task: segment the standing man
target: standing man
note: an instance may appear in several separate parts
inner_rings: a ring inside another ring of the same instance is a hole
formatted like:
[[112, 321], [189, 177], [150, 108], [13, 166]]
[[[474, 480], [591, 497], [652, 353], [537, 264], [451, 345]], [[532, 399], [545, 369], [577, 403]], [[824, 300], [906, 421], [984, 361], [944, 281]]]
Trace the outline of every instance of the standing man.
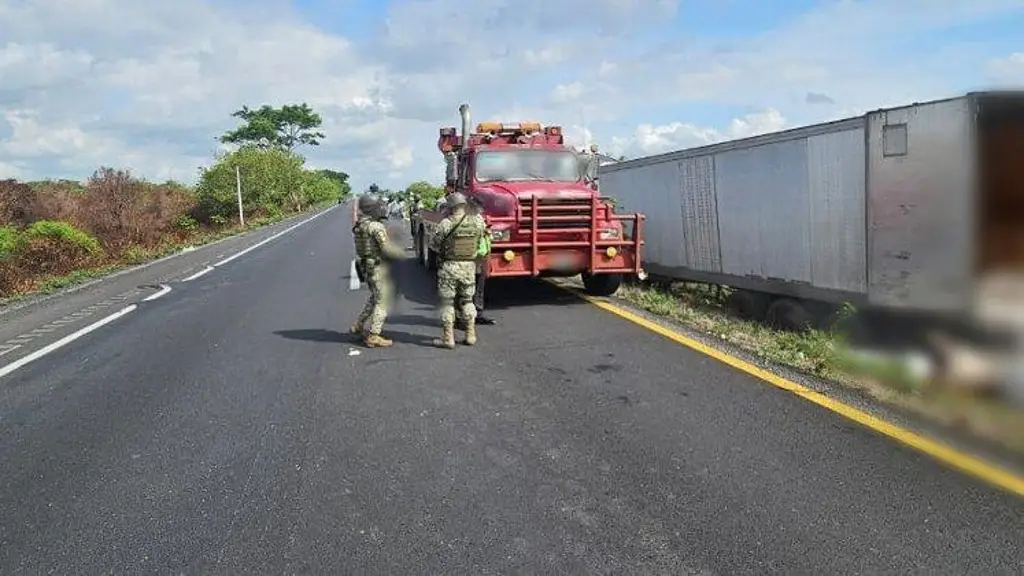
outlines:
[[437, 276], [443, 337], [434, 341], [435, 346], [450, 349], [455, 349], [454, 331], [456, 319], [456, 307], [465, 320], [466, 344], [472, 346], [477, 342], [476, 329], [476, 310], [473, 304], [476, 284], [476, 261], [481, 237], [485, 234], [486, 224], [482, 216], [468, 212], [466, 196], [456, 191], [448, 196], [447, 203], [449, 214], [438, 224], [438, 228], [432, 239], [432, 249], [443, 258]]
[[[475, 292], [473, 301], [476, 312], [475, 323], [479, 325], [494, 325], [496, 321], [483, 315], [485, 304], [485, 289], [488, 258], [491, 252], [491, 229], [487, 227], [481, 239], [477, 255], [475, 281]], [[469, 202], [471, 212], [483, 219], [483, 206], [479, 198], [473, 197]]]
[[585, 183], [590, 184], [597, 191], [599, 187], [599, 166], [600, 162], [599, 149], [596, 144], [591, 144], [589, 148], [581, 152], [580, 157], [580, 171]]
[[[404, 250], [390, 241], [384, 221], [386, 217], [386, 205], [377, 197], [366, 194], [360, 196], [358, 203], [359, 216], [353, 230], [358, 262], [370, 291], [369, 297], [362, 311], [349, 331], [354, 334], [363, 334], [365, 328], [364, 343], [368, 348], [389, 347], [393, 345], [393, 341], [382, 337], [382, 329], [387, 316], [387, 308], [390, 303], [392, 288], [389, 265], [389, 260], [404, 258]], [[365, 324], [369, 321], [368, 330]]]

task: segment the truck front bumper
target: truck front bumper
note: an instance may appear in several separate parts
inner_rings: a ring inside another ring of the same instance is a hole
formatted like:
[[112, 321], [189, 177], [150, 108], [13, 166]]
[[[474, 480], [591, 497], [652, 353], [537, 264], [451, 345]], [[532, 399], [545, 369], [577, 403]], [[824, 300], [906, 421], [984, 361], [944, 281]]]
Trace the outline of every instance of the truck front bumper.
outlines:
[[496, 244], [488, 260], [488, 272], [490, 277], [555, 276], [572, 276], [584, 272], [597, 275], [604, 274], [645, 274], [635, 253], [631, 246], [621, 246], [616, 242], [608, 242], [606, 247], [599, 245], [592, 251], [587, 247], [575, 247], [565, 246], [566, 242], [559, 242], [557, 247], [539, 247], [535, 250], [528, 245], [520, 246], [509, 243]]

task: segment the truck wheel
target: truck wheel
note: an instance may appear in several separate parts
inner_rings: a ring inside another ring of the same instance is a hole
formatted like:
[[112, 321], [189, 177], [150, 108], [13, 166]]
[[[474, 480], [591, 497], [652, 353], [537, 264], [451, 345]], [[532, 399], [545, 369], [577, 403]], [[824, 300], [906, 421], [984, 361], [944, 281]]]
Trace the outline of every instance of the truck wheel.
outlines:
[[595, 275], [587, 273], [583, 273], [582, 278], [585, 290], [590, 295], [603, 297], [612, 295], [618, 290], [622, 283], [623, 279], [621, 274], [605, 274]]
[[787, 298], [780, 298], [771, 304], [766, 313], [766, 321], [768, 325], [775, 329], [790, 332], [805, 332], [811, 328], [813, 318], [799, 301]]
[[760, 322], [764, 320], [771, 301], [769, 296], [765, 294], [744, 290], [736, 290], [729, 295], [727, 302], [727, 306], [735, 314], [742, 319]]

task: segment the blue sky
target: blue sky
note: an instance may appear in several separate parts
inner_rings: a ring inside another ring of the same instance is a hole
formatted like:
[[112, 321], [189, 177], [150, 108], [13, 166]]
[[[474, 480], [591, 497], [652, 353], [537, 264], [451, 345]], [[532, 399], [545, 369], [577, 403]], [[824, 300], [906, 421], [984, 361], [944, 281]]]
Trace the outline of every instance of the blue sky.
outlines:
[[214, 137], [234, 125], [229, 113], [241, 106], [307, 101], [323, 114], [328, 138], [321, 147], [306, 151], [311, 163], [351, 172], [355, 185], [401, 186], [417, 179], [439, 180], [443, 169], [434, 145], [438, 126], [456, 124], [458, 103], [471, 102], [476, 119], [534, 119], [564, 126], [574, 143], [595, 142], [608, 152], [634, 157], [852, 115], [869, 109], [949, 96], [969, 90], [1024, 84], [1024, 7], [1020, 0], [753, 1], [599, 0], [433, 0], [378, 2], [351, 0], [181, 0], [171, 3], [0, 0], [0, 76], [0, 178], [84, 177], [101, 165], [125, 167], [149, 178], [191, 180], [219, 149]]

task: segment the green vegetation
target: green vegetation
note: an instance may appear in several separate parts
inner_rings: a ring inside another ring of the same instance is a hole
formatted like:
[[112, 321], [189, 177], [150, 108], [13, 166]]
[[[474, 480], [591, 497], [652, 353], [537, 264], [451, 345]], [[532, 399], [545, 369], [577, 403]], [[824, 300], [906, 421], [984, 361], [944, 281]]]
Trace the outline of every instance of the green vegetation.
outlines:
[[401, 190], [380, 189], [380, 193], [390, 204], [404, 207], [408, 215], [415, 206], [421, 206], [427, 209], [433, 209], [439, 199], [444, 198], [446, 190], [441, 186], [437, 186], [425, 181], [416, 181]]
[[[128, 171], [103, 166], [85, 181], [45, 180], [30, 182], [0, 181], [0, 303], [29, 292], [53, 290], [96, 277], [123, 266], [137, 264], [178, 251], [185, 246], [200, 244], [279, 220], [290, 215], [347, 197], [351, 192], [346, 172], [307, 168], [304, 158], [293, 151], [301, 145], [317, 146], [326, 137], [319, 130], [322, 118], [305, 103], [277, 108], [265, 105], [255, 110], [244, 107], [233, 115], [244, 123], [220, 137], [222, 141], [239, 145], [237, 150], [218, 156], [210, 166], [201, 169], [199, 182], [193, 187], [172, 181], [154, 183], [135, 177]], [[240, 175], [245, 227], [239, 226], [236, 173]]]
[[249, 145], [262, 149], [280, 148], [290, 152], [300, 145], [318, 146], [326, 136], [318, 130], [322, 123], [322, 117], [304, 103], [297, 105], [285, 105], [279, 108], [264, 105], [258, 109], [251, 109], [245, 106], [231, 115], [244, 121], [242, 125], [220, 137], [222, 143]]

